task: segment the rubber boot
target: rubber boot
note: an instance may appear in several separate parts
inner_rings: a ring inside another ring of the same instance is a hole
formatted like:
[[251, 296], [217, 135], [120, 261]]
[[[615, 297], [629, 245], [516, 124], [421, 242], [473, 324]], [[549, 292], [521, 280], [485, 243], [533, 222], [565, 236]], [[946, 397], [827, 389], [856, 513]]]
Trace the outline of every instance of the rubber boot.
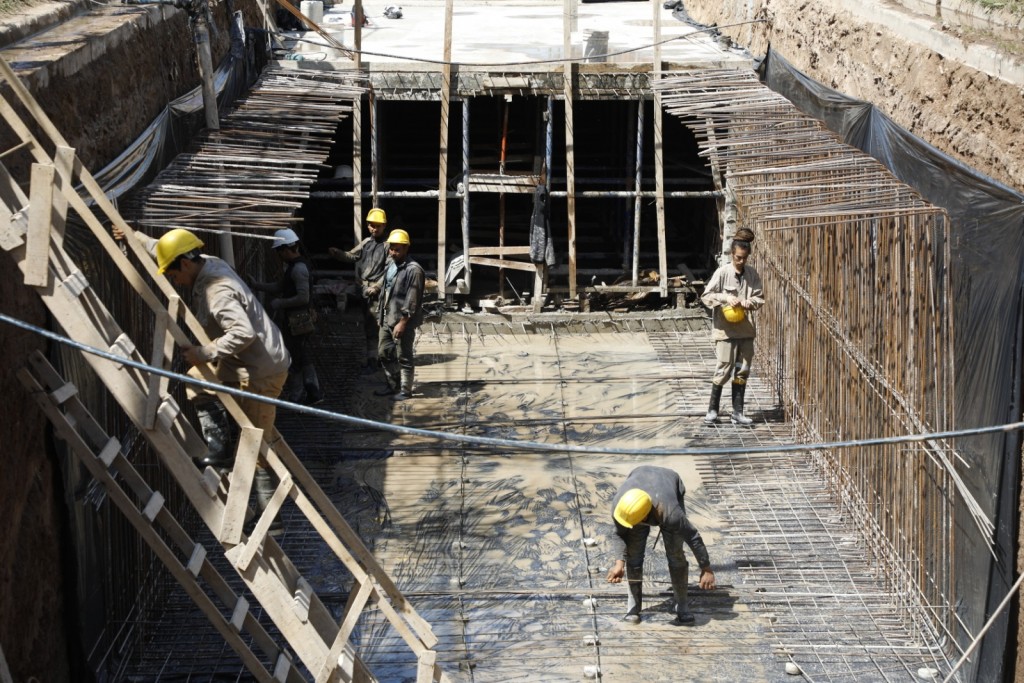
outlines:
[[282, 390], [281, 396], [284, 400], [295, 403], [299, 403], [302, 397], [302, 378], [301, 373], [289, 370], [288, 376], [285, 385]]
[[640, 623], [641, 617], [643, 588], [642, 584], [643, 580], [643, 567], [637, 567], [635, 568], [626, 566], [626, 578], [628, 583], [627, 612], [623, 619], [624, 622], [635, 624]]
[[399, 393], [395, 396], [396, 400], [404, 400], [412, 397], [412, 391], [414, 375], [414, 368], [402, 368], [400, 373], [401, 381]]
[[203, 468], [209, 466], [221, 469], [234, 467], [233, 436], [230, 419], [223, 404], [218, 401], [208, 401], [196, 407], [197, 416], [200, 424], [202, 435], [207, 444], [208, 451], [207, 455], [196, 462]]
[[754, 421], [743, 414], [744, 408], [744, 400], [746, 385], [745, 383], [738, 383], [734, 381], [732, 384], [732, 397], [733, 411], [731, 417], [732, 423], [743, 426], [751, 426]]
[[[257, 507], [259, 512], [260, 517], [268, 505], [276, 490], [278, 483], [276, 476], [269, 470], [258, 466], [255, 471], [255, 483]], [[268, 535], [277, 536], [281, 534], [284, 528], [279, 516], [276, 516], [269, 526]]]
[[303, 367], [303, 378], [305, 389], [305, 398], [304, 403], [307, 405], [315, 405], [323, 401], [323, 397], [315, 367], [313, 364], [308, 364]]
[[720, 402], [723, 386], [712, 383], [711, 393], [708, 410], [706, 415], [704, 418], [704, 422], [708, 424], [714, 424], [717, 420], [720, 406]]
[[675, 607], [675, 617], [670, 623], [678, 626], [687, 625], [691, 625], [696, 621], [693, 615], [688, 609], [688, 565], [684, 565], [680, 567], [669, 567], [669, 572], [676, 604]]

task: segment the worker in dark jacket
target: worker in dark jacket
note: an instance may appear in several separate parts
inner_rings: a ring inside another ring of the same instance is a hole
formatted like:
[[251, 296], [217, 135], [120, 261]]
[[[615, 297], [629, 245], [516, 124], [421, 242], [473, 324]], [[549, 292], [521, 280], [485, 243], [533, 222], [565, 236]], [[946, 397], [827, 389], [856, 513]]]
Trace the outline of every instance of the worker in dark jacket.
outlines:
[[675, 601], [675, 617], [671, 623], [675, 625], [694, 624], [694, 616], [687, 610], [688, 566], [683, 547], [684, 543], [690, 547], [701, 569], [699, 584], [702, 589], [714, 589], [715, 578], [702, 537], [686, 516], [684, 504], [685, 487], [678, 474], [670, 469], [652, 466], [642, 466], [633, 470], [621, 486], [612, 502], [613, 518], [615, 526], [613, 545], [617, 559], [607, 574], [608, 583], [619, 583], [625, 574], [628, 584], [627, 612], [623, 620], [633, 624], [641, 622], [643, 569], [647, 541], [651, 527], [659, 527], [664, 544]]
[[410, 239], [406, 230], [394, 229], [388, 237], [390, 259], [385, 274], [383, 292], [379, 307], [378, 320], [380, 326], [378, 352], [381, 364], [385, 371], [387, 387], [376, 394], [381, 395], [390, 395], [399, 400], [412, 397], [414, 374], [414, 361], [413, 352], [416, 330], [423, 320], [422, 302], [425, 280], [424, 271], [420, 265], [408, 257]]
[[383, 209], [373, 207], [366, 215], [366, 225], [369, 235], [351, 250], [347, 252], [332, 246], [328, 250], [329, 254], [339, 261], [355, 264], [355, 276], [364, 305], [367, 347], [367, 367], [375, 371], [378, 366], [377, 350], [379, 335], [379, 328], [377, 317], [384, 276], [388, 261], [388, 244], [385, 238], [387, 218]]
[[282, 332], [284, 341], [292, 360], [285, 392], [287, 400], [312, 405], [320, 403], [323, 398], [315, 366], [307, 345], [308, 339], [315, 331], [315, 309], [313, 305], [313, 268], [309, 260], [303, 253], [298, 235], [292, 229], [282, 229], [275, 232], [272, 248], [284, 266], [280, 279], [274, 282], [259, 282], [247, 280], [254, 291], [262, 291], [274, 295], [268, 305], [275, 323]]

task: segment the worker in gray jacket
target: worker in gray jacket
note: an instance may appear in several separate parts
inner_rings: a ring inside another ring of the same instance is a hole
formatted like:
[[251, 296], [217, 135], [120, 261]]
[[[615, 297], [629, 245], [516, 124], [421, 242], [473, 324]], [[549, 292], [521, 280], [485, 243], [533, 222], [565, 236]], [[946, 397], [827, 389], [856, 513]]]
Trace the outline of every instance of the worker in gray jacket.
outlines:
[[679, 475], [670, 469], [652, 466], [641, 466], [634, 469], [620, 487], [612, 501], [613, 520], [615, 525], [615, 533], [612, 539], [616, 561], [607, 574], [607, 582], [620, 583], [625, 574], [628, 584], [627, 611], [623, 621], [635, 624], [641, 622], [643, 569], [647, 541], [651, 527], [659, 527], [665, 549], [675, 601], [675, 618], [670, 622], [674, 625], [690, 625], [695, 621], [687, 606], [688, 596], [688, 565], [683, 547], [684, 543], [690, 547], [701, 570], [699, 585], [704, 590], [714, 589], [716, 584], [708, 553], [700, 534], [687, 518], [684, 505], [685, 487]]
[[381, 364], [385, 371], [387, 386], [377, 395], [389, 395], [399, 400], [412, 397], [414, 374], [414, 357], [413, 353], [416, 330], [423, 320], [422, 301], [425, 283], [425, 275], [421, 266], [408, 257], [410, 239], [406, 230], [394, 229], [388, 238], [390, 260], [385, 273], [383, 294], [379, 306], [378, 320], [380, 325], [378, 352]]
[[356, 282], [359, 287], [364, 307], [364, 320], [366, 332], [367, 369], [376, 370], [378, 363], [377, 351], [379, 332], [377, 316], [385, 272], [388, 262], [388, 243], [385, 238], [387, 218], [383, 209], [373, 207], [366, 215], [366, 225], [369, 235], [353, 249], [347, 252], [332, 246], [328, 250], [329, 254], [337, 260], [355, 264], [355, 274]]
[[712, 312], [713, 337], [717, 363], [712, 383], [709, 405], [704, 421], [710, 425], [718, 420], [723, 385], [732, 377], [732, 408], [731, 421], [737, 425], [750, 426], [754, 421], [744, 414], [745, 392], [753, 358], [756, 330], [751, 314], [764, 304], [762, 281], [757, 271], [747, 263], [751, 250], [752, 231], [742, 227], [730, 243], [730, 261], [717, 269], [705, 286], [702, 301]]

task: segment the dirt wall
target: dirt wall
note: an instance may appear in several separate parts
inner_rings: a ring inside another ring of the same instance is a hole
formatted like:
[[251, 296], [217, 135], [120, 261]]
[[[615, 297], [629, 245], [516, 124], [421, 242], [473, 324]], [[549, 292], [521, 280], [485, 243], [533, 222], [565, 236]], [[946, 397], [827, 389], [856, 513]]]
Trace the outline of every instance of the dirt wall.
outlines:
[[1024, 139], [1020, 134], [1020, 122], [1024, 116], [1024, 88], [954, 61], [879, 24], [866, 23], [863, 17], [846, 11], [841, 3], [831, 0], [810, 3], [803, 0], [752, 0], [748, 2], [723, 3], [718, 0], [683, 0], [687, 13], [699, 23], [723, 26], [759, 20], [764, 22], [722, 28], [722, 32], [757, 55], [763, 55], [769, 45], [807, 75], [852, 97], [872, 102], [901, 126], [956, 159], [1017, 190], [1024, 190]]
[[[48, 441], [48, 424], [14, 375], [33, 350], [45, 347], [42, 337], [0, 324], [0, 395], [8, 399], [0, 423], [0, 519], [4, 520], [4, 532], [0, 534], [0, 645], [14, 680], [67, 681], [92, 679], [83, 662], [78, 632], [73, 560], [66, 525], [66, 508], [56, 460]], [[23, 78], [49, 117], [89, 170], [99, 169], [119, 154], [171, 100], [199, 85], [192, 43], [184, 13], [153, 10], [155, 16], [138, 23], [138, 12], [123, 18], [138, 24], [93, 50], [94, 59], [71, 69], [57, 61], [46, 72]], [[0, 312], [46, 328], [46, 311], [35, 292], [21, 283], [20, 273], [8, 256], [0, 253]], [[226, 9], [221, 2], [213, 10], [221, 29], [213, 44], [215, 64], [226, 54], [229, 44]], [[24, 178], [30, 159], [13, 153], [3, 161], [17, 178]], [[255, 0], [236, 0], [233, 7], [244, 10], [247, 26], [259, 23]], [[14, 143], [5, 138], [0, 148], [7, 149]], [[102, 42], [103, 34], [89, 38]]]

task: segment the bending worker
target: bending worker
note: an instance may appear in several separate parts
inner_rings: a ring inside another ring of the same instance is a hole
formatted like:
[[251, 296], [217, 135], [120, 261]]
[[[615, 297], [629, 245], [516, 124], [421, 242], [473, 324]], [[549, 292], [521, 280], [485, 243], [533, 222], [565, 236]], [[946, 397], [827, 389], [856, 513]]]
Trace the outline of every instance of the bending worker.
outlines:
[[366, 215], [366, 225], [369, 236], [350, 251], [346, 252], [333, 246], [328, 249], [329, 254], [337, 260], [355, 264], [355, 277], [360, 290], [364, 307], [364, 318], [366, 329], [367, 368], [375, 370], [377, 366], [377, 350], [379, 331], [377, 316], [385, 271], [388, 260], [388, 245], [385, 236], [387, 218], [383, 209], [373, 208]]
[[713, 424], [718, 418], [723, 385], [732, 377], [732, 422], [742, 426], [751, 426], [754, 420], [744, 415], [745, 392], [753, 358], [756, 330], [750, 313], [759, 309], [764, 303], [761, 278], [755, 269], [747, 263], [754, 234], [748, 229], [742, 228], [736, 232], [730, 246], [730, 261], [717, 269], [705, 286], [701, 301], [713, 311], [713, 337], [717, 364], [713, 378], [708, 410], [704, 419], [704, 423]]
[[[156, 258], [159, 273], [168, 277], [174, 285], [189, 288], [191, 295], [190, 308], [212, 341], [205, 346], [182, 346], [182, 357], [190, 367], [188, 376], [203, 378], [196, 365], [208, 363], [218, 380], [225, 385], [269, 398], [278, 398], [286, 381], [290, 359], [281, 333], [250, 289], [233, 269], [222, 259], [200, 253], [204, 243], [192, 233], [183, 229], [172, 229], [157, 240], [138, 232], [134, 234]], [[234, 463], [234, 447], [231, 422], [225, 408], [216, 395], [208, 390], [189, 384], [185, 393], [195, 406], [204, 439], [208, 446], [208, 455], [198, 461], [200, 465], [222, 469], [231, 468]], [[254, 426], [264, 430], [264, 440], [271, 442], [277, 410], [274, 405], [242, 397], [240, 406]], [[265, 509], [276, 487], [272, 474], [261, 461], [254, 473], [259, 509]], [[279, 518], [275, 520], [270, 533], [279, 533], [281, 528]], [[115, 227], [113, 234], [116, 239], [123, 239], [124, 233]]]
[[425, 275], [421, 265], [409, 258], [410, 238], [406, 230], [396, 229], [388, 236], [389, 254], [390, 259], [385, 274], [383, 296], [379, 305], [378, 319], [380, 326], [378, 352], [386, 377], [387, 387], [377, 395], [392, 395], [399, 400], [412, 397], [414, 374], [414, 351], [415, 333], [423, 318], [422, 301], [425, 282]]
[[683, 547], [684, 543], [690, 547], [701, 570], [699, 585], [704, 590], [714, 589], [716, 584], [708, 553], [700, 533], [687, 519], [684, 504], [685, 488], [679, 474], [669, 469], [652, 466], [640, 466], [633, 470], [620, 487], [612, 501], [613, 518], [615, 527], [613, 546], [618, 557], [606, 576], [609, 583], [620, 583], [624, 575], [628, 583], [627, 612], [622, 621], [634, 624], [641, 622], [643, 586], [643, 567], [647, 542], [651, 527], [659, 527], [664, 544], [675, 601], [675, 617], [670, 623], [674, 625], [690, 625], [695, 621], [687, 606], [688, 596], [688, 566]]

